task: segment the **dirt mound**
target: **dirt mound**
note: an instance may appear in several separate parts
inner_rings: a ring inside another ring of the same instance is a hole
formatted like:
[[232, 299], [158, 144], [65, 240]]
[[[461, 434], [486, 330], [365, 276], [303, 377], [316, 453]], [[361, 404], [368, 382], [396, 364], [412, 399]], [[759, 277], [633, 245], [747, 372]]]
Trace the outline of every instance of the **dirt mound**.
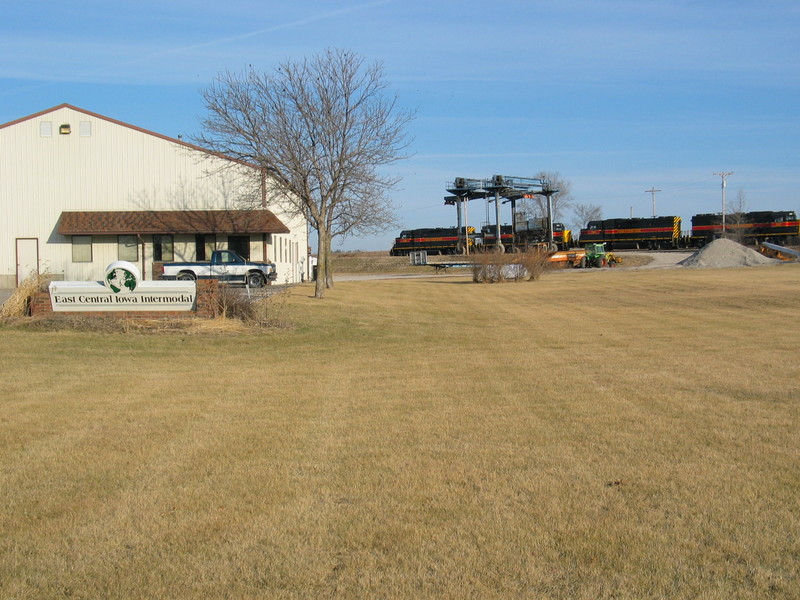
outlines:
[[780, 263], [781, 261], [766, 257], [754, 250], [728, 239], [717, 239], [702, 248], [678, 264], [685, 267], [708, 268], [718, 268], [766, 265]]

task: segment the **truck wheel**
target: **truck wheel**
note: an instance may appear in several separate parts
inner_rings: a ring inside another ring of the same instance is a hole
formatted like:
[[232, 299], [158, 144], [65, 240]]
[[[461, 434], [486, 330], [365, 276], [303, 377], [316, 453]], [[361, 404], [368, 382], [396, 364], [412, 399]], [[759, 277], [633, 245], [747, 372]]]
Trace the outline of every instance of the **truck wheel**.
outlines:
[[186, 281], [194, 281], [196, 278], [194, 274], [190, 272], [180, 272], [176, 277], [177, 280]]
[[252, 272], [247, 274], [246, 281], [246, 286], [253, 288], [261, 288], [264, 284], [264, 278], [260, 273]]

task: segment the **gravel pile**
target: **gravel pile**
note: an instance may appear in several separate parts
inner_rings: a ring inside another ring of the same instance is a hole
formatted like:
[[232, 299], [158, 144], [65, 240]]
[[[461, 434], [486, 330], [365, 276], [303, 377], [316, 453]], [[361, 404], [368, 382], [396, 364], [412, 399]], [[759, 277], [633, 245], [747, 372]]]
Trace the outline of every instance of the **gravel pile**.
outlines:
[[708, 268], [717, 268], [751, 266], [767, 265], [780, 263], [780, 260], [769, 258], [750, 248], [728, 239], [717, 239], [702, 248], [678, 264], [685, 267]]

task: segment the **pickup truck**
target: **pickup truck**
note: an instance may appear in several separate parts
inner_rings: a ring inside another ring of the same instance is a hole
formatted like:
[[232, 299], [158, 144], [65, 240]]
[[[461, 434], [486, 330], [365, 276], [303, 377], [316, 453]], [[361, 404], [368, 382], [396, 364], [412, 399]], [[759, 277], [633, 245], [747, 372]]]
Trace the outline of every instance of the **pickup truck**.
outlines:
[[261, 287], [274, 281], [278, 276], [273, 262], [253, 262], [246, 260], [237, 253], [231, 250], [214, 250], [210, 261], [192, 262], [169, 262], [163, 263], [162, 279], [171, 280], [217, 279], [228, 282], [240, 282], [250, 287]]

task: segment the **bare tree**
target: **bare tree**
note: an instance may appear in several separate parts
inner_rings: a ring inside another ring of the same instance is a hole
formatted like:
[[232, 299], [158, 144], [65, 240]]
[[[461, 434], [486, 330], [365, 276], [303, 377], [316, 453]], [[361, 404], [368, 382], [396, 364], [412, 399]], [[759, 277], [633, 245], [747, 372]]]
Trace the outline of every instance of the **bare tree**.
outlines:
[[282, 204], [290, 211], [307, 219], [318, 233], [318, 268], [315, 296], [321, 299], [332, 281], [329, 256], [333, 237], [380, 232], [395, 225], [394, 210], [388, 193], [400, 180], [378, 170], [406, 157], [409, 144], [405, 131], [414, 114], [398, 107], [396, 95], [389, 94], [381, 63], [366, 65], [363, 58], [346, 50], [330, 49], [322, 53], [298, 62], [288, 61], [279, 65], [272, 73], [260, 73], [251, 67], [243, 74], [223, 73], [202, 93], [209, 115], [203, 122], [206, 133], [197, 138], [198, 143], [212, 150], [259, 166]]
[[[550, 189], [559, 190], [552, 195], [552, 208], [554, 221], [559, 221], [565, 218], [568, 209], [572, 204], [574, 200], [571, 193], [571, 184], [557, 172], [549, 172], [541, 171], [534, 176], [540, 179], [546, 180], [550, 182]], [[524, 210], [536, 217], [543, 218], [547, 216], [547, 199], [545, 196], [536, 194], [533, 199], [527, 200], [524, 204]]]
[[747, 209], [746, 194], [744, 189], [740, 188], [734, 200], [728, 206], [729, 211], [726, 215], [726, 237], [730, 238], [739, 243], [744, 244], [746, 240], [747, 228], [747, 222], [746, 215]]
[[603, 218], [603, 211], [601, 205], [577, 203], [572, 208], [573, 219], [576, 224], [578, 229], [583, 229], [589, 221], [600, 220]]

